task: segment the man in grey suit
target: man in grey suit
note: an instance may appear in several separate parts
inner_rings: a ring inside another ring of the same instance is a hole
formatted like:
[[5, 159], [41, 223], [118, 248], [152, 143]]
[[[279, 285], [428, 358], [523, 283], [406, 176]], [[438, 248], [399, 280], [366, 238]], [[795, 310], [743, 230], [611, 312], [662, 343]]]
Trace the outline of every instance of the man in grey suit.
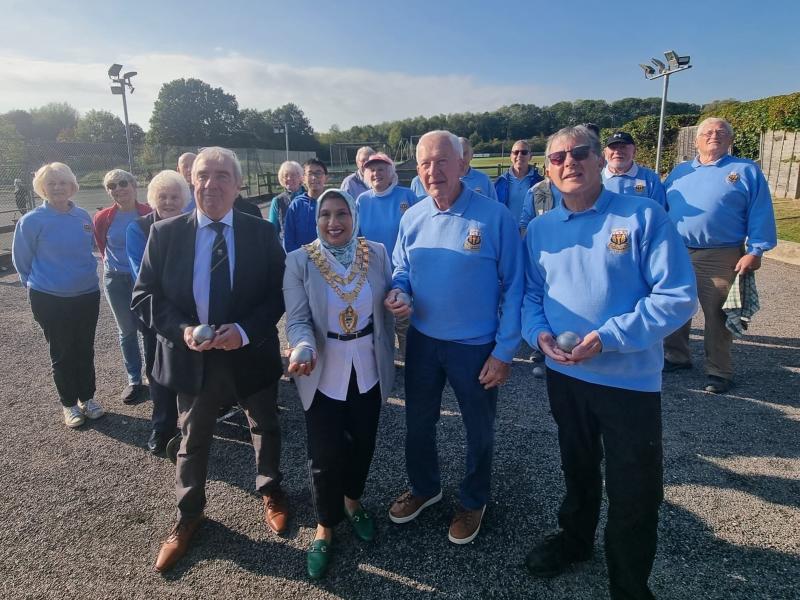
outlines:
[[[191, 170], [197, 204], [196, 211], [156, 223], [152, 228], [131, 304], [148, 326], [156, 329], [158, 341], [153, 376], [159, 383], [178, 392], [179, 419], [183, 437], [176, 465], [176, 486], [178, 522], [162, 545], [155, 567], [160, 573], [169, 570], [187, 552], [192, 535], [203, 519], [208, 456], [220, 404], [234, 397], [247, 413], [256, 459], [256, 491], [264, 497], [266, 523], [278, 534], [285, 529], [288, 510], [286, 498], [280, 487], [282, 476], [279, 469], [280, 433], [276, 403], [277, 383], [282, 371], [276, 324], [284, 311], [282, 288], [284, 254], [272, 224], [232, 209], [243, 177], [234, 152], [216, 147], [201, 150]], [[197, 344], [192, 336], [193, 328], [202, 322], [217, 326], [213, 339]]]

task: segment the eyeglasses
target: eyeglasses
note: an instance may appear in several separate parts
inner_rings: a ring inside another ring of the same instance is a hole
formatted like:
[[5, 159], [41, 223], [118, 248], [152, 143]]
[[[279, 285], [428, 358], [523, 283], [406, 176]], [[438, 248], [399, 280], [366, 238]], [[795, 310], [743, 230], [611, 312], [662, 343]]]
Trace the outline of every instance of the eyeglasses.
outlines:
[[530, 153], [529, 150], [512, 150], [511, 154], [514, 155], [519, 155], [526, 156]]
[[554, 152], [546, 156], [549, 162], [549, 163], [558, 166], [564, 163], [567, 154], [570, 154], [574, 160], [579, 161], [587, 159], [591, 152], [591, 147], [588, 145], [583, 145], [572, 148], [571, 150]]
[[117, 183], [112, 182], [108, 183], [106, 187], [110, 191], [116, 190], [117, 186], [121, 188], [127, 188], [129, 184], [128, 180], [124, 180], [121, 180]]
[[702, 137], [708, 139], [715, 136], [721, 138], [728, 137], [728, 131], [723, 129], [718, 130], [709, 130], [702, 133], [697, 136]]

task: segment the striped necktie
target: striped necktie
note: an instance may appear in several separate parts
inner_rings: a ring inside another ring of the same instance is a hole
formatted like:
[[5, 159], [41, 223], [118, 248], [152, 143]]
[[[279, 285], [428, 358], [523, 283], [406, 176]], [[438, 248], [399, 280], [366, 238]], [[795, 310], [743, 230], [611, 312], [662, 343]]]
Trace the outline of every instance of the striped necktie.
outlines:
[[223, 222], [213, 222], [209, 226], [217, 233], [211, 251], [211, 263], [209, 297], [208, 323], [217, 326], [228, 323], [231, 301], [231, 288], [230, 269], [227, 244], [223, 233], [226, 226]]

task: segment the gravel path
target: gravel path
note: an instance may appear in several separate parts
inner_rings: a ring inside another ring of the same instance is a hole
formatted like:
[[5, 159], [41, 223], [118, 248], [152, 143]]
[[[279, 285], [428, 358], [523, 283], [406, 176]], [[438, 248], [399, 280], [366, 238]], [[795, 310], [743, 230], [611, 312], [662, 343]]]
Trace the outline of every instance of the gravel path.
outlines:
[[[150, 403], [129, 407], [117, 400], [125, 381], [112, 318], [104, 299], [96, 343], [99, 398], [110, 414], [74, 432], [64, 428], [49, 372], [46, 346], [13, 273], [0, 273], [0, 324], [2, 331], [0, 391], [6, 409], [2, 423], [0, 510], [0, 597], [5, 598], [522, 598], [607, 598], [606, 573], [600, 534], [595, 558], [556, 580], [531, 580], [519, 566], [531, 543], [553, 527], [562, 488], [555, 427], [548, 410], [543, 382], [531, 377], [531, 368], [521, 352], [509, 383], [503, 388], [499, 407], [493, 493], [481, 533], [474, 543], [460, 548], [448, 542], [446, 534], [463, 466], [464, 434], [454, 397], [446, 396], [440, 426], [440, 449], [445, 499], [408, 525], [395, 526], [385, 517], [388, 504], [405, 488], [402, 371], [398, 375], [395, 393], [383, 410], [376, 454], [364, 501], [377, 521], [378, 539], [371, 545], [360, 543], [344, 523], [338, 527], [332, 573], [318, 585], [304, 578], [305, 549], [313, 537], [314, 522], [306, 473], [303, 413], [294, 387], [284, 380], [279, 391], [285, 444], [282, 462], [294, 512], [288, 534], [283, 539], [269, 533], [261, 520], [261, 502], [253, 492], [253, 457], [242, 419], [220, 426], [212, 452], [206, 522], [184, 562], [165, 578], [152, 569], [159, 543], [174, 521], [173, 467], [166, 459], [150, 456], [142, 447], [149, 433]], [[659, 550], [650, 583], [659, 598], [800, 598], [800, 321], [797, 306], [800, 290], [800, 268], [768, 260], [758, 276], [762, 306], [749, 337], [734, 346], [738, 385], [728, 397], [702, 393], [703, 376], [699, 370], [666, 376], [663, 398], [666, 496], [661, 516]], [[702, 361], [702, 344], [694, 337], [695, 362]]]

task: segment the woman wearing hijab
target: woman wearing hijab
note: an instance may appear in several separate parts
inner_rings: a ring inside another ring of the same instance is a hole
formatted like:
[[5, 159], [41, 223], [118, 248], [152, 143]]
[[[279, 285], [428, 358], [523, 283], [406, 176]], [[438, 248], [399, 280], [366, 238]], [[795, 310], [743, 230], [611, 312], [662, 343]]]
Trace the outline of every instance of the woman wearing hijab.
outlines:
[[307, 554], [307, 568], [310, 578], [317, 579], [324, 575], [330, 559], [333, 529], [346, 515], [359, 539], [370, 542], [374, 536], [374, 523], [360, 502], [374, 451], [380, 407], [392, 388], [394, 377], [393, 352], [393, 317], [382, 305], [391, 283], [391, 263], [383, 245], [356, 236], [358, 217], [352, 197], [344, 191], [329, 189], [320, 195], [316, 208], [317, 239], [287, 255], [284, 289], [287, 316], [286, 333], [292, 351], [288, 371], [295, 379], [306, 417], [309, 469], [317, 523], [316, 536]]

